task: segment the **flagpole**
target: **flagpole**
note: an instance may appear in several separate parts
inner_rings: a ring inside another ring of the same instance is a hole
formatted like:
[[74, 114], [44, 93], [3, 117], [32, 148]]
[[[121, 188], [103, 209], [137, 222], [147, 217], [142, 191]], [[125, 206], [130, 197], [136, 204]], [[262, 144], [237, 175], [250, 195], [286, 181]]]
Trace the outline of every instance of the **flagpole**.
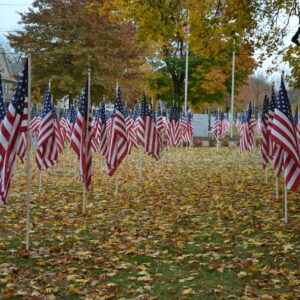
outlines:
[[[86, 116], [85, 133], [85, 165], [86, 165], [88, 150], [88, 133], [90, 122], [89, 117], [90, 119], [90, 109], [91, 103], [90, 90], [91, 72], [91, 71], [89, 68], [88, 73], [88, 100]], [[83, 195], [82, 208], [82, 212], [85, 213], [86, 211], [86, 188], [87, 178], [88, 174], [86, 173], [83, 179]]]
[[30, 196], [31, 198], [30, 192], [31, 194], [30, 187], [30, 174], [31, 168], [30, 153], [31, 149], [30, 126], [30, 122], [31, 100], [31, 54], [29, 51], [28, 58], [28, 107], [27, 128], [27, 146], [28, 144], [27, 151], [26, 173], [26, 188], [27, 192], [26, 205], [26, 250], [28, 251], [30, 247]]
[[276, 177], [276, 186], [275, 184], [276, 190], [276, 199], [280, 198], [279, 197], [278, 188], [278, 177]]
[[266, 166], [265, 169], [265, 182], [267, 185], [268, 181], [268, 166]]
[[285, 222], [287, 225], [288, 221], [288, 210], [287, 195], [287, 189], [285, 184], [285, 192], [284, 207], [284, 216]]
[[140, 162], [139, 175], [139, 179], [141, 182], [142, 178], [142, 149], [141, 144], [139, 149], [140, 151], [139, 150], [140, 154]]
[[[220, 126], [222, 129], [222, 126], [220, 115], [219, 106], [218, 107], [218, 116], [220, 123], [218, 124], [221, 124]], [[217, 150], [219, 150], [219, 141], [220, 143], [219, 138], [221, 138], [221, 134], [219, 137], [218, 135], [217, 144]]]
[[117, 177], [118, 171], [118, 160], [117, 162], [117, 166], [115, 174], [115, 193], [117, 196], [118, 192], [118, 175]]
[[233, 46], [232, 61], [232, 78], [231, 95], [231, 118], [230, 116], [231, 122], [231, 132], [230, 136], [233, 137], [233, 122], [234, 104], [234, 89], [235, 71], [235, 46], [236, 42], [234, 38], [233, 42]]

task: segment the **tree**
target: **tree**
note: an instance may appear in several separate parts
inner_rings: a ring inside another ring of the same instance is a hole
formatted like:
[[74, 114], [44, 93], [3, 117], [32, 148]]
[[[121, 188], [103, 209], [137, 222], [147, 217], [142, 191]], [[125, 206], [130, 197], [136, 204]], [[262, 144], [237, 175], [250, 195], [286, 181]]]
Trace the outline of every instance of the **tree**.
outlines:
[[[201, 102], [223, 102], [231, 86], [231, 74], [232, 34], [228, 27], [225, 19], [221, 22], [214, 24], [213, 17], [220, 1], [212, 0], [196, 1], [152, 0], [133, 0], [129, 1], [123, 0], [106, 0], [99, 11], [100, 15], [108, 10], [114, 13], [110, 16], [120, 22], [129, 23], [136, 27], [139, 38], [139, 42], [148, 44], [151, 40], [151, 47], [148, 53], [149, 59], [156, 73], [150, 82], [151, 92], [169, 101], [183, 102], [183, 96], [185, 72], [186, 43], [190, 41], [189, 86], [189, 99], [194, 104]], [[253, 70], [255, 63], [251, 57], [253, 50], [246, 39], [241, 39], [235, 48], [237, 54], [242, 53], [241, 57], [237, 59], [237, 88]], [[241, 25], [244, 31], [246, 26], [252, 26], [250, 20], [247, 24], [244, 20], [230, 28], [238, 31]], [[183, 28], [190, 24], [191, 37], [185, 35]], [[237, 16], [236, 11], [227, 9], [226, 14]], [[239, 9], [243, 16], [248, 13], [244, 6]], [[224, 38], [227, 32], [230, 31], [230, 38]], [[241, 1], [235, 0], [236, 6]], [[186, 18], [189, 11], [189, 20]], [[230, 7], [231, 3], [226, 6]]]
[[21, 23], [25, 25], [25, 30], [8, 36], [11, 46], [20, 51], [32, 50], [33, 70], [33, 88], [45, 90], [48, 80], [52, 79], [52, 90], [54, 97], [58, 98], [68, 95], [72, 98], [77, 97], [84, 85], [86, 72], [91, 68], [92, 80], [91, 88], [93, 103], [101, 101], [103, 95], [114, 97], [116, 80], [121, 84], [124, 93], [129, 101], [140, 94], [143, 84], [143, 75], [142, 66], [146, 63], [143, 55], [145, 47], [137, 45], [135, 28], [129, 24], [123, 24], [110, 21], [107, 15], [99, 15], [94, 12], [95, 6], [90, 7], [91, 1], [87, 0], [74, 0], [70, 1], [58, 0], [35, 0], [32, 7], [28, 13], [21, 14]]

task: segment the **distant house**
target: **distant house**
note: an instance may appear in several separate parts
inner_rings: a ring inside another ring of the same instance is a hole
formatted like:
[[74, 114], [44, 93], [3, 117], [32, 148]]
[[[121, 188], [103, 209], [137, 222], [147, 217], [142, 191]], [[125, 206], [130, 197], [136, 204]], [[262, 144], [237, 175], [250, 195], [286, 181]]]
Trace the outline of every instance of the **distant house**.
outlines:
[[10, 62], [7, 55], [6, 54], [4, 49], [0, 48], [0, 71], [2, 78], [2, 85], [4, 101], [6, 102], [10, 102], [12, 98], [14, 90], [16, 86], [18, 80], [21, 74], [22, 70], [23, 67], [21, 63], [16, 63]]

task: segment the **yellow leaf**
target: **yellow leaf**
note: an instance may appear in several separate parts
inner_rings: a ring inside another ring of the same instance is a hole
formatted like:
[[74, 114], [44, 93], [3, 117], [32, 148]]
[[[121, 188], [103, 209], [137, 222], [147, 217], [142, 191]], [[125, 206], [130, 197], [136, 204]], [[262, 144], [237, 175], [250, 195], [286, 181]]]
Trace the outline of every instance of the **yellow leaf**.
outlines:
[[182, 294], [185, 295], [194, 295], [195, 293], [195, 291], [191, 288], [183, 290]]
[[287, 238], [286, 234], [285, 236], [281, 231], [274, 233], [274, 236], [278, 238]]

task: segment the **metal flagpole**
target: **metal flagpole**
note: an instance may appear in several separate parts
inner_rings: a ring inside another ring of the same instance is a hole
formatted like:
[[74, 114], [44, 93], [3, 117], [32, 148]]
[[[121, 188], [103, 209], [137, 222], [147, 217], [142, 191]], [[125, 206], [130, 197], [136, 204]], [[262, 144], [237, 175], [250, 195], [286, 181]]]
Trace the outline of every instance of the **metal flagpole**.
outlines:
[[279, 199], [278, 186], [278, 177], [276, 177], [276, 186], [275, 184], [276, 190], [276, 199]]
[[284, 216], [285, 222], [287, 225], [288, 221], [288, 210], [287, 195], [287, 190], [285, 185], [285, 192], [284, 207]]
[[[189, 45], [187, 40], [186, 42], [186, 58], [185, 75], [185, 89], [184, 106], [184, 110], [185, 116], [187, 113], [187, 105], [188, 87], [188, 73], [189, 55]], [[189, 34], [189, 26], [187, 23], [187, 37]], [[188, 20], [188, 14], [187, 16], [187, 22]]]
[[30, 245], [30, 191], [30, 179], [31, 163], [30, 159], [31, 145], [31, 141], [30, 122], [31, 100], [31, 54], [29, 51], [28, 58], [28, 109], [27, 130], [27, 153], [26, 174], [26, 188], [27, 192], [26, 205], [26, 249], [28, 252]]
[[265, 182], [267, 185], [268, 181], [268, 166], [266, 166], [265, 169]]
[[234, 38], [233, 42], [233, 46], [232, 61], [232, 78], [231, 95], [231, 114], [230, 118], [231, 124], [231, 132], [230, 136], [233, 137], [233, 122], [234, 104], [234, 89], [235, 71], [235, 46], [236, 42]]
[[[85, 154], [85, 166], [86, 164], [87, 157], [88, 151], [88, 136], [90, 121], [90, 114], [91, 100], [90, 91], [91, 73], [89, 68], [88, 73], [88, 99], [86, 116], [85, 133], [85, 150], [84, 148]], [[87, 176], [88, 174], [86, 173], [83, 179], [83, 195], [82, 208], [82, 212], [85, 213], [86, 211], [86, 186]]]

